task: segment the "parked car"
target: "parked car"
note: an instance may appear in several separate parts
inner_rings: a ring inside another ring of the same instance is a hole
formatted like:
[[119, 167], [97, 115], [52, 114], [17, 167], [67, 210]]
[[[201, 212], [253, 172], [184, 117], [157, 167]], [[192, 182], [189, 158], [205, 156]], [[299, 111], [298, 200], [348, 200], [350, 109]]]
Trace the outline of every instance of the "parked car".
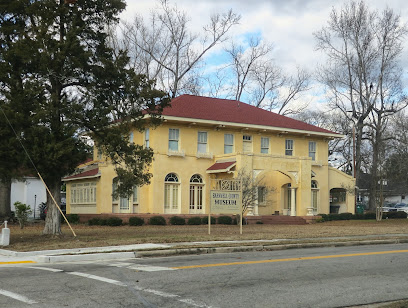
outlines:
[[391, 203], [387, 202], [388, 203], [384, 203], [382, 208], [383, 210], [383, 212], [388, 212], [397, 211], [397, 209], [395, 207], [396, 204], [395, 203]]
[[402, 211], [408, 213], [408, 204], [404, 203], [397, 203], [394, 208], [397, 210], [395, 211]]

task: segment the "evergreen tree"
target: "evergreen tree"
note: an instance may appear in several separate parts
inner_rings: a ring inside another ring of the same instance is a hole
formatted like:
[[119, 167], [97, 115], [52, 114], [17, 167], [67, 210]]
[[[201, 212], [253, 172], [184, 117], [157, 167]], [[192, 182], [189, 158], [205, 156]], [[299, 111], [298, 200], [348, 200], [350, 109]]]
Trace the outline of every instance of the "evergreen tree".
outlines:
[[[120, 52], [115, 56], [106, 41], [106, 26], [117, 22], [117, 16], [125, 7], [124, 0], [80, 0], [76, 1], [58, 0], [14, 0], [0, 5], [0, 106], [12, 115], [13, 123], [19, 127], [19, 137], [30, 155], [37, 170], [41, 174], [55, 199], [60, 200], [61, 177], [73, 172], [76, 166], [85, 159], [88, 153], [87, 139], [83, 134], [91, 134], [95, 141], [115, 165], [121, 185], [118, 191], [121, 195], [129, 195], [133, 185], [143, 185], [149, 181], [150, 176], [146, 169], [152, 160], [152, 150], [129, 143], [127, 137], [131, 129], [135, 128], [141, 130], [146, 125], [145, 118], [149, 118], [149, 124], [156, 124], [159, 119], [159, 114], [168, 101], [166, 93], [155, 90], [154, 83], [128, 69], [128, 58], [125, 52]], [[47, 214], [44, 234], [60, 234], [60, 214], [48, 195], [47, 202]], [[25, 160], [25, 167], [34, 168]], [[7, 137], [11, 140], [15, 138], [11, 134]]]

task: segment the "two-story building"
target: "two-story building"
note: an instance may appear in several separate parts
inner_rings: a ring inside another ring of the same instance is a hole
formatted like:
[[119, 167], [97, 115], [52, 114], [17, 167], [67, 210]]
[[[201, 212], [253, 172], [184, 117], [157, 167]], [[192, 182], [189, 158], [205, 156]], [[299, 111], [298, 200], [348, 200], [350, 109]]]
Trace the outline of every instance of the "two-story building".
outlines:
[[242, 169], [259, 184], [257, 203], [247, 211], [246, 215], [268, 215], [275, 214], [297, 216], [303, 216], [337, 211], [354, 213], [355, 206], [354, 193], [355, 181], [350, 176], [328, 165], [328, 141], [334, 138], [342, 138], [339, 134], [280, 115], [237, 101], [187, 95], [182, 95], [172, 100], [171, 106], [163, 111], [163, 123], [154, 129], [147, 127], [143, 134], [137, 131], [131, 132], [131, 141], [154, 149], [154, 160], [150, 169], [153, 176], [149, 185], [135, 188], [132, 198], [111, 199], [116, 183], [116, 176], [113, 166], [95, 150], [93, 161], [82, 167], [81, 172], [67, 177], [63, 179], [67, 185], [67, 213], [92, 214], [119, 213], [182, 214], [207, 214], [209, 210], [210, 194], [210, 179], [236, 178]]

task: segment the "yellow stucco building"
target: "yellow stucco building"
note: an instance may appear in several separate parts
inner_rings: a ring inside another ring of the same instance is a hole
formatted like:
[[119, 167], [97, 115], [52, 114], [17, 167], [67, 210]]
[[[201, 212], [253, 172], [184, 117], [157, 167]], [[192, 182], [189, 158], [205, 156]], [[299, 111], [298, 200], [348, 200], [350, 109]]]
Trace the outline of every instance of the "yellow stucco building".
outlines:
[[153, 174], [150, 185], [135, 188], [132, 198], [111, 199], [116, 176], [113, 166], [95, 151], [94, 159], [81, 167], [81, 172], [64, 178], [67, 188], [67, 213], [90, 214], [121, 213], [182, 214], [207, 214], [209, 210], [211, 179], [235, 178], [242, 169], [259, 184], [257, 200], [247, 211], [245, 215], [269, 215], [273, 214], [297, 216], [311, 216], [319, 213], [346, 212], [354, 213], [355, 201], [353, 191], [356, 183], [352, 177], [328, 165], [328, 143], [330, 139], [343, 137], [335, 133], [237, 101], [187, 95], [182, 95], [173, 100], [170, 108], [166, 108], [163, 113], [163, 123], [159, 127], [147, 129], [142, 133], [136, 131], [131, 134], [131, 141], [152, 148], [154, 152], [154, 160], [149, 171]]

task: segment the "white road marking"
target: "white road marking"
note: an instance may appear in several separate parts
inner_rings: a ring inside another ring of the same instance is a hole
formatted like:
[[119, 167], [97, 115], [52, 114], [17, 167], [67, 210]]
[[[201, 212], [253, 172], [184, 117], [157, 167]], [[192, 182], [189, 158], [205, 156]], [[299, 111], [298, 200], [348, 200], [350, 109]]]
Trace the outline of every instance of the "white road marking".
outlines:
[[177, 270], [173, 268], [154, 266], [146, 265], [134, 264], [136, 265], [128, 266], [127, 268], [140, 271], [145, 271], [149, 272], [158, 271], [162, 271]]
[[119, 281], [103, 277], [89, 274], [78, 272], [67, 272], [67, 274], [69, 274], [87, 278], [96, 280], [104, 282], [109, 283], [120, 286], [125, 286], [127, 285]]
[[12, 292], [0, 289], [0, 294], [14, 299], [25, 303], [28, 304], [36, 304], [37, 302], [33, 300], [31, 300], [26, 297], [22, 295], [17, 294]]
[[63, 272], [63, 270], [59, 269], [50, 268], [42, 267], [29, 267], [27, 268], [36, 269], [43, 270], [53, 272]]
[[117, 267], [126, 267], [134, 264], [132, 263], [111, 263], [113, 264], [108, 264], [108, 266]]

